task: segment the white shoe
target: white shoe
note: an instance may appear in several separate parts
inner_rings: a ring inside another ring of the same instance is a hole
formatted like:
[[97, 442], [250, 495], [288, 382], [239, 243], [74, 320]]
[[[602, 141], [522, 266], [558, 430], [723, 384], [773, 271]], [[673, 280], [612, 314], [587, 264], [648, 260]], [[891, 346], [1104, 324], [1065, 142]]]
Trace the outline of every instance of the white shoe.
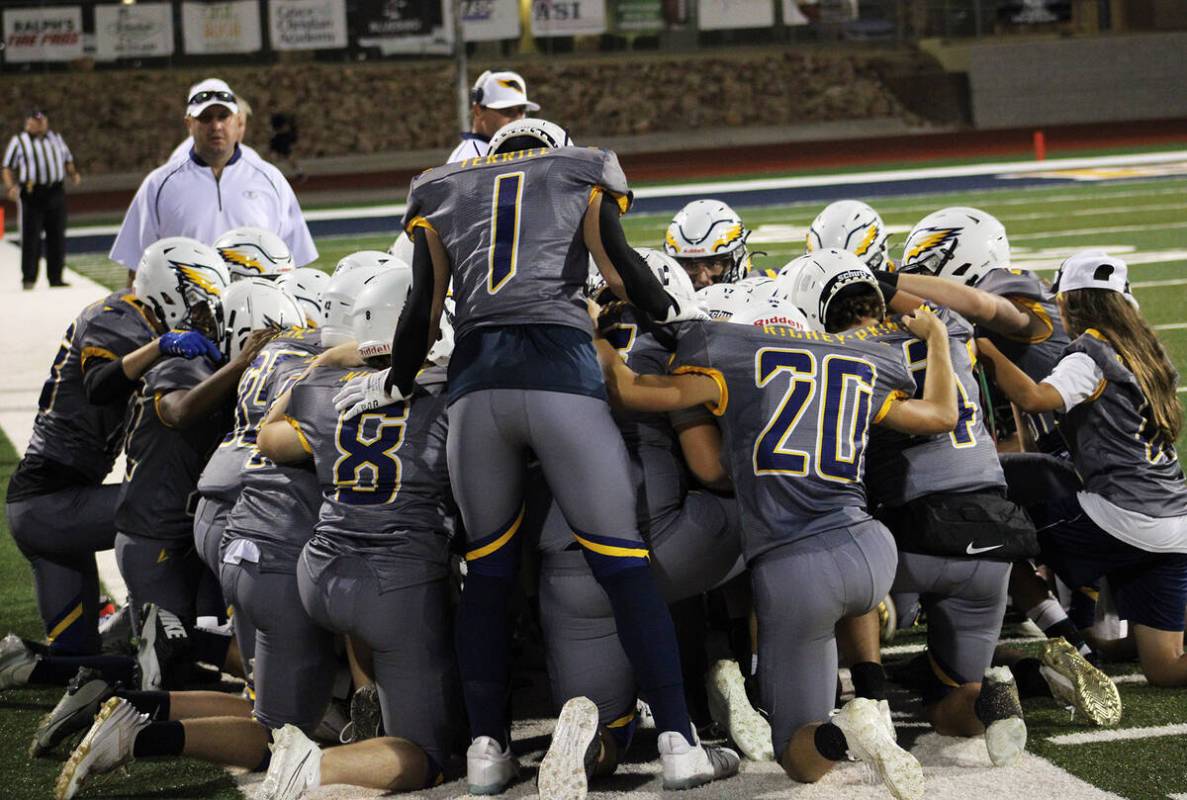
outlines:
[[132, 761], [134, 744], [137, 733], [149, 725], [149, 715], [139, 713], [128, 701], [113, 696], [105, 702], [90, 729], [64, 765], [57, 779], [55, 790], [56, 800], [70, 800], [90, 775], [107, 772]]
[[33, 652], [28, 649], [20, 637], [13, 633], [8, 633], [0, 642], [0, 689], [27, 685], [31, 673], [37, 662], [38, 658]]
[[636, 700], [637, 730], [655, 730], [655, 725], [654, 716], [649, 704], [642, 700]]
[[732, 660], [718, 660], [710, 669], [706, 680], [709, 709], [711, 717], [729, 736], [747, 759], [754, 761], [773, 761], [774, 757], [770, 724], [751, 705], [745, 689], [744, 680], [737, 663]]
[[466, 753], [468, 790], [470, 794], [487, 795], [501, 794], [514, 779], [518, 777], [519, 763], [512, 754], [509, 745], [504, 751], [492, 737], [480, 736], [472, 742]]
[[259, 796], [259, 800], [295, 800], [303, 795], [306, 790], [320, 785], [320, 766], [322, 755], [320, 748], [297, 727], [287, 723], [281, 729], [274, 731], [271, 745], [272, 755], [267, 773]]
[[1096, 726], [1112, 726], [1118, 724], [1122, 715], [1122, 702], [1116, 685], [1105, 673], [1086, 660], [1076, 648], [1061, 637], [1056, 639], [1049, 639], [1042, 644], [1040, 672], [1048, 684], [1056, 700], [1072, 706], [1085, 718]]
[[692, 788], [737, 774], [740, 765], [740, 757], [732, 749], [716, 747], [705, 747], [700, 744], [689, 744], [683, 735], [677, 732], [667, 731], [659, 734], [658, 745], [663, 777], [663, 789], [668, 790], [680, 790]]
[[587, 796], [589, 779], [600, 750], [598, 732], [599, 712], [596, 704], [584, 697], [575, 697], [566, 702], [562, 709], [547, 752], [540, 765], [537, 781], [537, 789], [541, 800], [583, 800]]
[[845, 705], [831, 720], [845, 735], [850, 756], [874, 766], [881, 779], [893, 796], [899, 800], [916, 800], [924, 796], [924, 780], [921, 766], [915, 757], [897, 745], [886, 730], [884, 718], [877, 701], [865, 698], [856, 698]]
[[1023, 712], [1014, 676], [1008, 667], [997, 667], [986, 670], [975, 706], [978, 719], [986, 726], [985, 739], [991, 761], [996, 766], [1009, 766], [1018, 762], [1024, 752], [1027, 738], [1027, 730], [1023, 717]]
[[897, 733], [893, 721], [893, 717], [887, 700], [883, 699], [877, 701], [879, 713], [881, 717], [884, 727], [888, 732], [892, 740], [897, 742]]

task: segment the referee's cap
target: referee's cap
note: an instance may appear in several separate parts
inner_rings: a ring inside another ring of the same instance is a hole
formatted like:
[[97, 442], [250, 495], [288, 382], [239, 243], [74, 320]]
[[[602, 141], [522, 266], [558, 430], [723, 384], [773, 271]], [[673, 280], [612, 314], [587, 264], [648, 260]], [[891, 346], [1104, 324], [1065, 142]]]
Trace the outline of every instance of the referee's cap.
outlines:
[[41, 108], [33, 107], [26, 110], [25, 119], [40, 119], [46, 116], [45, 112]]
[[186, 116], [198, 118], [206, 108], [215, 105], [221, 105], [227, 108], [233, 113], [237, 114], [240, 110], [235, 94], [224, 80], [214, 78], [208, 78], [191, 86], [187, 95], [187, 103]]
[[524, 107], [528, 113], [540, 110], [540, 106], [527, 98], [526, 82], [520, 74], [512, 71], [487, 71], [478, 78], [472, 89], [472, 99], [474, 103], [487, 108], [498, 109]]

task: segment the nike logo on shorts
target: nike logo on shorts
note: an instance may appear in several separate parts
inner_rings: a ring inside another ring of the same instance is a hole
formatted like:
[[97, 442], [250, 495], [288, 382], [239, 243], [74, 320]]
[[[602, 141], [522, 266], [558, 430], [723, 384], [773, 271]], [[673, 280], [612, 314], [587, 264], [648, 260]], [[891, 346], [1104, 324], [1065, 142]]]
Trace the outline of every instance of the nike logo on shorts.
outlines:
[[986, 547], [974, 547], [974, 545], [971, 541], [966, 547], [966, 553], [971, 556], [976, 555], [998, 549], [1005, 546], [1000, 544]]

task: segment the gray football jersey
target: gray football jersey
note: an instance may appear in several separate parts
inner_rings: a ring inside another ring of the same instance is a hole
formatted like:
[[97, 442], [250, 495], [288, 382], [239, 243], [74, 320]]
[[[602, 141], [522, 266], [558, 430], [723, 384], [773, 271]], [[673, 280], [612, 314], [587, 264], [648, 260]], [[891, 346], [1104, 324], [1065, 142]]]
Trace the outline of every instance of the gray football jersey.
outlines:
[[240, 491], [242, 468], [254, 449], [258, 428], [267, 410], [267, 389], [271, 373], [282, 363], [320, 352], [320, 331], [300, 328], [286, 331], [265, 346], [242, 375], [238, 385], [233, 426], [223, 439], [203, 471], [198, 484], [198, 490], [202, 496], [230, 503], [234, 502]]
[[697, 321], [683, 326], [673, 372], [707, 374], [720, 384], [723, 401], [713, 412], [720, 416], [723, 438], [723, 459], [733, 482], [742, 517], [743, 547], [748, 561], [772, 548], [869, 520], [864, 482], [864, 461], [870, 426], [883, 418], [894, 399], [909, 398], [916, 388], [899, 349], [874, 340], [870, 328], [834, 335], [775, 326], [759, 327]]
[[93, 367], [96, 361], [114, 361], [151, 341], [156, 335], [134, 294], [115, 292], [86, 307], [67, 329], [40, 395], [37, 415], [27, 452], [70, 467], [100, 483], [109, 473], [122, 445], [129, 402], [122, 401], [101, 405], [90, 404], [83, 383], [83, 367]]
[[1068, 353], [1087, 353], [1104, 373], [1105, 385], [1097, 396], [1076, 406], [1062, 418], [1061, 429], [1086, 490], [1102, 496], [1114, 505], [1153, 517], [1187, 516], [1187, 488], [1174, 444], [1157, 433], [1145, 398], [1133, 374], [1123, 363], [1110, 343], [1093, 330], [1077, 338], [1068, 348]]
[[408, 570], [423, 564], [426, 580], [437, 576], [447, 561], [450, 494], [446, 455], [447, 427], [445, 369], [434, 367], [419, 374], [411, 398], [344, 421], [333, 407], [332, 397], [351, 379], [370, 374], [373, 370], [316, 369], [293, 386], [287, 415], [312, 454], [322, 492], [322, 503], [316, 528], [319, 541], [341, 541], [344, 550], [374, 550], [387, 558], [399, 559]]
[[590, 331], [583, 290], [588, 271], [588, 254], [582, 238], [582, 220], [595, 191], [603, 191], [618, 199], [624, 210], [628, 202], [628, 184], [613, 152], [592, 148], [569, 147], [557, 149], [537, 149], [470, 159], [427, 170], [412, 181], [403, 227], [411, 234], [417, 226], [426, 226], [438, 233], [450, 259], [456, 308], [454, 325], [459, 341], [472, 327], [521, 324], [559, 324]]
[[[1043, 321], [1047, 329], [1045, 334], [1032, 340], [1015, 339], [981, 327], [976, 328], [976, 335], [987, 338], [1013, 363], [1036, 382], [1049, 375], [1071, 341], [1063, 325], [1054, 296], [1048, 285], [1032, 271], [1009, 268], [990, 269], [976, 284], [976, 288], [997, 295], [1006, 297], [1035, 314]], [[1033, 439], [1038, 439], [1056, 431], [1054, 414], [1039, 414], [1021, 413], [1022, 418], [1029, 428]]]
[[[250, 455], [243, 464], [240, 475], [241, 491], [228, 517], [224, 538], [248, 538], [260, 544], [260, 566], [262, 570], [292, 572], [302, 547], [313, 534], [322, 500], [321, 488], [311, 462], [293, 465], [278, 464], [263, 456], [253, 443]], [[305, 356], [280, 360], [263, 380], [266, 406], [294, 385], [315, 355], [311, 353]], [[314, 337], [304, 337], [303, 342], [312, 344]]]
[[[872, 503], [896, 507], [925, 495], [940, 492], [960, 492], [1005, 487], [1004, 477], [993, 441], [984, 425], [977, 379], [973, 372], [973, 360], [970, 348], [974, 329], [967, 320], [946, 308], [939, 308], [937, 314], [947, 327], [951, 362], [957, 377], [958, 424], [953, 432], [934, 436], [911, 436], [878, 426], [871, 435], [867, 458], [866, 482]], [[922, 398], [927, 366], [927, 343], [911, 335], [898, 316], [875, 328], [875, 339], [899, 349], [913, 375], [916, 385], [915, 396]]]
[[198, 498], [197, 481], [208, 459], [229, 426], [229, 413], [221, 408], [186, 429], [172, 429], [161, 421], [158, 411], [159, 398], [173, 390], [190, 390], [215, 372], [217, 368], [204, 358], [186, 359], [173, 356], [160, 362], [146, 374], [140, 391], [135, 399], [126, 442], [127, 471], [121, 489], [115, 517], [117, 531], [154, 539], [173, 540], [193, 538], [193, 514]]

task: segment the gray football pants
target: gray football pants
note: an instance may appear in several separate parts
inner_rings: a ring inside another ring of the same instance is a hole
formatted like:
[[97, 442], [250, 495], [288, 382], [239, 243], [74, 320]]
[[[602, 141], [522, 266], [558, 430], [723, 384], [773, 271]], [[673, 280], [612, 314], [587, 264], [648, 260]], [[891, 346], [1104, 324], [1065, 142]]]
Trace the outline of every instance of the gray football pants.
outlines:
[[936, 703], [951, 689], [966, 683], [980, 682], [986, 669], [990, 666], [999, 636], [1008, 595], [1007, 590], [1011, 564], [1004, 562], [967, 558], [953, 558], [901, 552], [892, 591], [917, 593], [927, 616], [927, 643], [933, 672], [937, 680], [934, 691], [925, 692], [925, 703]]
[[117, 564], [128, 589], [135, 628], [138, 632], [141, 623], [140, 612], [144, 604], [151, 602], [175, 614], [191, 630], [197, 618], [197, 596], [204, 577], [209, 571], [198, 556], [192, 539], [155, 539], [121, 532], [116, 534], [115, 547]]
[[882, 524], [871, 520], [847, 529], [814, 536], [767, 551], [749, 563], [759, 635], [758, 672], [762, 703], [770, 717], [775, 758], [780, 758], [795, 731], [809, 723], [825, 721], [834, 706], [838, 663], [834, 626], [842, 618], [864, 614], [877, 606], [887, 593], [894, 578], [898, 556], [893, 538]]
[[73, 487], [56, 492], [27, 498], [7, 505], [7, 516], [12, 537], [32, 568], [38, 607], [48, 639], [56, 652], [86, 654], [100, 652], [100, 638], [97, 630], [99, 607], [99, 581], [94, 553], [113, 548], [116, 534], [114, 520], [120, 485], [106, 485]]
[[[586, 696], [598, 705], [601, 725], [606, 726], [620, 720], [635, 708], [636, 688], [633, 668], [619, 641], [611, 604], [578, 550], [544, 554], [540, 582], [541, 619], [546, 641], [548, 669], [554, 702], [559, 706], [575, 696]], [[651, 569], [668, 604], [706, 592], [740, 574], [745, 569], [741, 554], [740, 530], [735, 501], [703, 492], [689, 492], [680, 511], [652, 532]], [[545, 524], [549, 526], [566, 524], [554, 505]]]
[[[296, 568], [301, 603], [318, 626], [359, 639], [370, 646], [386, 735], [408, 740], [423, 749], [439, 769], [448, 763], [462, 718], [457, 697], [458, 683], [452, 648], [448, 604], [448, 582], [445, 578], [380, 592], [380, 580], [366, 559], [348, 554], [337, 557], [315, 578], [304, 553]], [[404, 583], [394, 580], [387, 585]]]
[[302, 606], [295, 573], [261, 571], [258, 564], [245, 561], [238, 564], [223, 563], [220, 569], [220, 581], [225, 594], [236, 610], [236, 616], [243, 614], [255, 629], [255, 652], [253, 674], [255, 694], [254, 716], [263, 724], [274, 729], [291, 723], [309, 734], [319, 725], [329, 704], [337, 669], [333, 634], [313, 621]]
[[221, 540], [226, 527], [228, 517], [233, 505], [218, 499], [200, 497], [195, 508], [193, 530], [195, 547], [199, 557], [208, 568], [218, 574], [220, 569], [220, 560], [219, 553]]

